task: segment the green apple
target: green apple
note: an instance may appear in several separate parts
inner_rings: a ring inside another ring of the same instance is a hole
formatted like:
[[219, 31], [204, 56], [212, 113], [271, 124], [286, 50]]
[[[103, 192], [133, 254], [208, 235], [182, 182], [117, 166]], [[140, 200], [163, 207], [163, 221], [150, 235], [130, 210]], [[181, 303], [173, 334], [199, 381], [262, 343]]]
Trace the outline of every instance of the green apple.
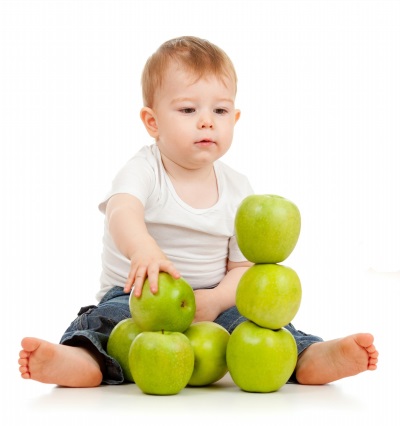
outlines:
[[131, 346], [129, 354], [129, 365], [134, 381], [143, 393], [157, 395], [173, 395], [179, 393], [188, 383], [193, 371], [194, 365], [194, 352], [189, 340], [183, 333], [177, 332], [148, 332], [144, 331], [134, 341]]
[[245, 321], [235, 328], [230, 337], [227, 347], [227, 363], [230, 374], [235, 384], [244, 391], [265, 393], [279, 390], [288, 380], [294, 371], [297, 361], [297, 348], [295, 340], [291, 333], [284, 328], [277, 330], [272, 330], [258, 326], [250, 321]]
[[228, 370], [226, 362], [226, 349], [230, 334], [225, 328], [218, 324], [210, 321], [200, 321], [202, 322], [193, 323], [184, 333], [188, 338], [193, 348], [194, 352], [195, 360], [193, 373], [188, 383], [191, 386], [207, 386], [219, 380], [226, 374]]
[[296, 272], [292, 269], [286, 266], [274, 264], [257, 264], [250, 267], [242, 276], [238, 284], [236, 292], [236, 305], [239, 312], [245, 317], [262, 327], [273, 329], [278, 329], [290, 323], [297, 313], [301, 304], [302, 292], [301, 282]]
[[238, 246], [245, 257], [250, 261], [254, 263], [279, 263], [283, 261], [290, 255], [297, 243], [300, 234], [301, 222], [301, 218], [299, 210], [295, 204], [286, 198], [276, 195], [261, 195], [255, 194], [247, 197], [242, 201], [237, 210], [235, 218], [235, 229]]
[[128, 318], [116, 324], [109, 336], [107, 344], [107, 353], [112, 357], [117, 360], [123, 370], [123, 374], [126, 381], [134, 382], [130, 371], [129, 364], [129, 352], [131, 344], [134, 340], [142, 331], [132, 318]]
[[143, 287], [141, 296], [137, 297], [131, 292], [129, 302], [131, 315], [135, 322], [141, 327], [143, 331], [173, 331], [182, 332], [186, 330], [193, 321], [196, 309], [194, 292], [190, 285], [182, 278], [176, 279], [164, 272], [160, 272], [158, 282], [158, 292], [154, 295], [150, 290], [148, 279], [145, 280]]

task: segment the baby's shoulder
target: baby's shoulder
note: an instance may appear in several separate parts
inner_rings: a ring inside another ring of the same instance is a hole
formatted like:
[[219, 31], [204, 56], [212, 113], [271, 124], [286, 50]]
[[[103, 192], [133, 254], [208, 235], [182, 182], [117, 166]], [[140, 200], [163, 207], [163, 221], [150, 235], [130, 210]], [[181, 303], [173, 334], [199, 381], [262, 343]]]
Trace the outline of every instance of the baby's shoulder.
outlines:
[[246, 175], [232, 168], [232, 167], [221, 161], [219, 161], [215, 163], [217, 173], [219, 173], [229, 182], [245, 185], [250, 185], [248, 179]]
[[242, 199], [248, 195], [252, 194], [253, 190], [249, 180], [246, 175], [234, 169], [230, 166], [223, 162], [219, 161], [216, 164], [216, 172], [218, 176], [219, 184], [223, 186], [219, 188], [228, 195], [229, 198], [235, 199]]

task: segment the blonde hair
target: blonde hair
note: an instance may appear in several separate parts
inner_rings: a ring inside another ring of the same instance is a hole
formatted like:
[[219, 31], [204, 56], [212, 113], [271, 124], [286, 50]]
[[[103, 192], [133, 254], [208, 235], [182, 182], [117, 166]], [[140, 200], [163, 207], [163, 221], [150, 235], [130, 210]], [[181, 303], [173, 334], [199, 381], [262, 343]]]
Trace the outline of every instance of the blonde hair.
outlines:
[[191, 36], [183, 37], [172, 39], [162, 44], [153, 55], [148, 58], [142, 73], [142, 93], [144, 106], [153, 107], [154, 97], [156, 90], [162, 86], [164, 73], [171, 61], [175, 61], [187, 71], [192, 73], [198, 78], [208, 75], [212, 75], [222, 78], [231, 78], [235, 85], [235, 93], [237, 84], [237, 75], [233, 63], [225, 52], [217, 46], [206, 40]]

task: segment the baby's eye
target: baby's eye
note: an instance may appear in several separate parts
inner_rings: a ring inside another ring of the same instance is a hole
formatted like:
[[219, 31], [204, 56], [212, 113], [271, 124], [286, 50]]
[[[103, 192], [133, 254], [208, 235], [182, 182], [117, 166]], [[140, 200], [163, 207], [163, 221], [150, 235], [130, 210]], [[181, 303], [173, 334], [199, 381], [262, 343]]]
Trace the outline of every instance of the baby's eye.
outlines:
[[226, 109], [222, 108], [218, 108], [213, 111], [217, 114], [223, 115], [227, 113], [228, 111]]
[[180, 112], [184, 113], [185, 114], [190, 114], [196, 111], [195, 110], [194, 108], [182, 108], [181, 110], [180, 108]]

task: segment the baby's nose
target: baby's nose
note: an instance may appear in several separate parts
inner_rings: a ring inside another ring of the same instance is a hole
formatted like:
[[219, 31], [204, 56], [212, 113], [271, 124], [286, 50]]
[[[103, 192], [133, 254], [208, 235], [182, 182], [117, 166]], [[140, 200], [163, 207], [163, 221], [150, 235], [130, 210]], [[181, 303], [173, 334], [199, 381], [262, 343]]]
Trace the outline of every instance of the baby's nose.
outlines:
[[202, 116], [199, 121], [199, 127], [202, 128], [213, 128], [213, 121], [211, 118], [211, 117], [206, 116]]

